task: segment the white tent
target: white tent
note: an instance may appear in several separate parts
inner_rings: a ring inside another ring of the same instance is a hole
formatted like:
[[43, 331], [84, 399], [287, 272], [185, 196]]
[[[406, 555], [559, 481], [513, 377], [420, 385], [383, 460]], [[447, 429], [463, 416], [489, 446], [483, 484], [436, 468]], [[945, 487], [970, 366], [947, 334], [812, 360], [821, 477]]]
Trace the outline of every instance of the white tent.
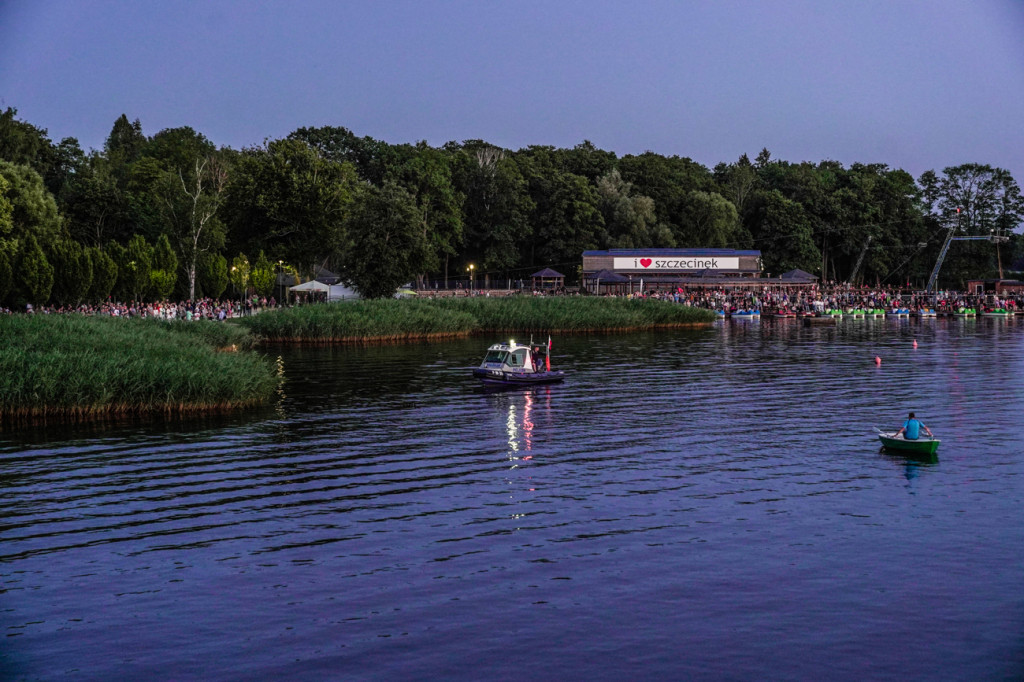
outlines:
[[289, 288], [290, 291], [298, 293], [307, 292], [325, 292], [328, 301], [360, 298], [358, 293], [351, 289], [342, 285], [328, 285], [316, 280], [312, 280]]
[[316, 280], [312, 280], [295, 286], [288, 287], [291, 292], [311, 292], [316, 291], [325, 292], [329, 292], [330, 286]]

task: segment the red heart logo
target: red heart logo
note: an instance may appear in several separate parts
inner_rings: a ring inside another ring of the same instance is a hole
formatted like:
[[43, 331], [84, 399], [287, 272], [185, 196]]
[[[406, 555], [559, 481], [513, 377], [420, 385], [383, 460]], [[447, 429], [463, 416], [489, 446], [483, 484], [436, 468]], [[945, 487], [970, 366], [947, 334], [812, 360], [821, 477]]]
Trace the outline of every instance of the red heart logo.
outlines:
[[648, 258], [644, 258], [640, 259], [640, 264], [645, 268], [649, 267], [652, 263], [652, 259]]

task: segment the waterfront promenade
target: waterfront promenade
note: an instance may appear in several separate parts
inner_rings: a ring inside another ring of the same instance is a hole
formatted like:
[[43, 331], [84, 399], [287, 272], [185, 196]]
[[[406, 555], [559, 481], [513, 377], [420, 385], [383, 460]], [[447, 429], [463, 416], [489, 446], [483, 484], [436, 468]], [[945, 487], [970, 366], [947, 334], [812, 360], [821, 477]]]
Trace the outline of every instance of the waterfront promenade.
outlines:
[[[997, 296], [990, 294], [981, 295], [955, 291], [941, 291], [933, 294], [908, 289], [853, 287], [826, 284], [821, 286], [766, 286], [749, 289], [698, 287], [638, 291], [621, 297], [659, 300], [712, 310], [729, 312], [756, 309], [765, 312], [784, 310], [812, 312], [826, 310], [883, 309], [903, 308], [915, 312], [926, 309], [935, 310], [937, 314], [951, 314], [962, 308], [972, 308], [979, 311], [1002, 308], [1011, 312], [1024, 312], [1024, 295]], [[292, 296], [288, 302], [280, 305], [275, 298], [252, 296], [242, 300], [205, 298], [194, 301], [140, 303], [106, 302], [100, 305], [26, 307], [20, 309], [0, 308], [0, 314], [59, 314], [72, 313], [103, 316], [198, 320], [203, 319], [221, 320], [252, 315], [267, 309], [319, 303], [302, 296]], [[536, 296], [590, 296], [573, 289], [560, 288], [556, 290], [500, 289], [462, 289], [422, 290], [415, 293], [417, 298]]]

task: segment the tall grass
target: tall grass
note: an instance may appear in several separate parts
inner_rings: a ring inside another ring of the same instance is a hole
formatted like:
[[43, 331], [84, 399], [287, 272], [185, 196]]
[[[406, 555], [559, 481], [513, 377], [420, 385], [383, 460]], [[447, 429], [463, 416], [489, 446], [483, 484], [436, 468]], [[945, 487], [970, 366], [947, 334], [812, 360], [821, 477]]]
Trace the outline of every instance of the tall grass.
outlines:
[[498, 298], [474, 297], [417, 300], [393, 299], [306, 306], [265, 312], [239, 322], [264, 339], [275, 342], [325, 343], [393, 341], [498, 332], [529, 333], [580, 333], [621, 330], [642, 330], [710, 323], [716, 318], [712, 312], [656, 300], [574, 297], [530, 297], [515, 296]]
[[255, 316], [240, 319], [239, 323], [263, 339], [274, 342], [328, 343], [370, 341], [399, 341], [408, 339], [439, 338], [464, 335], [476, 329], [478, 323], [472, 315], [448, 306], [437, 306], [434, 301], [402, 300], [389, 299], [345, 302], [334, 304], [311, 305], [263, 312]]
[[0, 422], [92, 419], [140, 414], [217, 412], [266, 402], [278, 385], [275, 365], [250, 349], [255, 341], [243, 328], [214, 322], [177, 322], [68, 315], [0, 316]]

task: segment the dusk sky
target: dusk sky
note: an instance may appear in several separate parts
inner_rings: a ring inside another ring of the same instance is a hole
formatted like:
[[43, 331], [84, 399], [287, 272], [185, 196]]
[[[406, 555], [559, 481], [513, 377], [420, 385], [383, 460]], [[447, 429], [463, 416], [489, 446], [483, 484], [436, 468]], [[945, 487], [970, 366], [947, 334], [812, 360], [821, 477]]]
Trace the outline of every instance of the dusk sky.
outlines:
[[768, 148], [776, 159], [882, 163], [914, 174], [972, 161], [1003, 167], [1024, 183], [1024, 3], [1019, 0], [825, 1], [770, 0], [677, 2], [527, 1], [205, 2], [0, 0], [0, 107], [15, 107], [21, 119], [48, 130], [52, 140], [74, 135], [85, 148], [100, 148], [119, 114], [140, 120], [147, 136], [169, 127], [191, 126], [217, 144], [240, 149], [306, 126], [336, 125], [391, 143], [480, 139], [513, 149], [531, 145], [574, 146], [585, 139], [620, 155], [653, 152], [690, 157], [708, 167]]

